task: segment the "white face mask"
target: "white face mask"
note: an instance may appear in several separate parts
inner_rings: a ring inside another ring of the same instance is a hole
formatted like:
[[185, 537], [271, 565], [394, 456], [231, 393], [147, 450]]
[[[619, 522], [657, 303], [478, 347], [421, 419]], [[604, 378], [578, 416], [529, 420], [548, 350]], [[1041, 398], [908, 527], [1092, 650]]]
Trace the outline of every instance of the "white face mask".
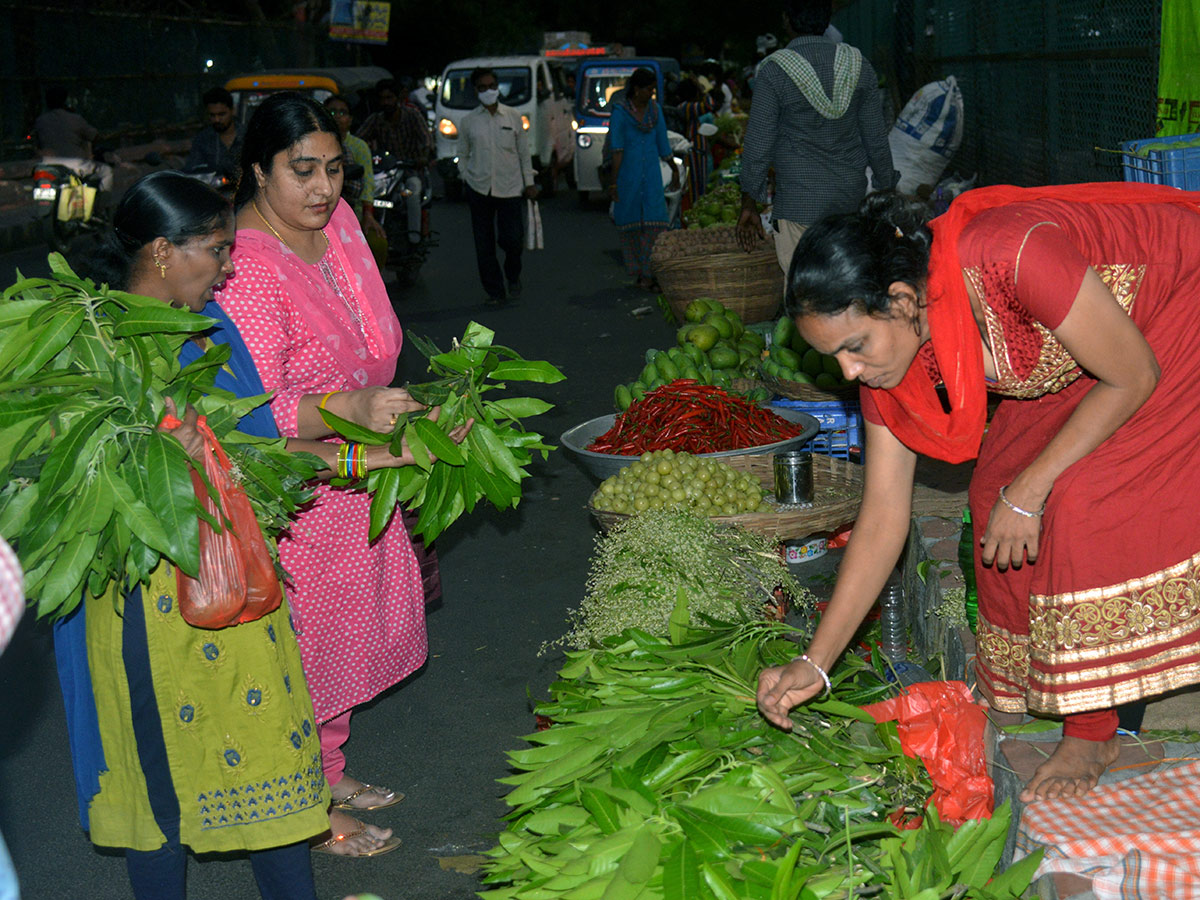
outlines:
[[478, 92], [478, 97], [481, 103], [485, 106], [490, 106], [494, 104], [498, 101], [500, 94], [499, 89], [491, 89]]

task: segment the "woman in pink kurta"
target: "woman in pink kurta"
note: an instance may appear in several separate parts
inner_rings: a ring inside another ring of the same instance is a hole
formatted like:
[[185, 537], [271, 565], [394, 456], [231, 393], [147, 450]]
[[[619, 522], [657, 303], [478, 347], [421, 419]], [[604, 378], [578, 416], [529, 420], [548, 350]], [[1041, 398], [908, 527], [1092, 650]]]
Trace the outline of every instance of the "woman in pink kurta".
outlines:
[[[320, 407], [377, 431], [389, 431], [398, 414], [418, 407], [405, 391], [389, 388], [401, 346], [401, 333], [373, 257], [351, 209], [340, 198], [341, 148], [334, 123], [323, 107], [295, 93], [269, 97], [254, 113], [244, 138], [243, 175], [235, 202], [238, 228], [233, 255], [235, 273], [221, 293], [222, 306], [237, 324], [256, 363], [281, 434], [292, 439], [326, 438], [316, 446], [332, 468], [338, 444], [320, 418]], [[376, 541], [368, 542], [369, 497], [366, 493], [320, 485], [312, 506], [297, 517], [289, 536], [279, 542], [281, 562], [289, 574], [288, 595], [321, 737], [324, 767], [334, 798], [330, 839], [320, 848], [344, 855], [373, 855], [396, 846], [388, 830], [364, 825], [338, 809], [377, 809], [400, 801], [402, 795], [346, 777], [341, 746], [348, 737], [350, 710], [405, 678], [424, 662], [427, 650], [421, 573], [400, 515]], [[412, 463], [410, 454], [393, 458], [384, 446], [369, 451], [367, 467]]]

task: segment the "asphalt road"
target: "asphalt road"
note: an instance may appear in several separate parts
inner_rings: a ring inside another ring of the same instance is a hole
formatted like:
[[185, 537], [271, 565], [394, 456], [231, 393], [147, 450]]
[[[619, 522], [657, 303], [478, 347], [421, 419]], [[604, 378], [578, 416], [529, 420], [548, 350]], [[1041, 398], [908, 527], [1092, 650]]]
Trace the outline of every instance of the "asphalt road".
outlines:
[[[522, 747], [520, 737], [534, 729], [530, 697], [540, 698], [561, 662], [559, 654], [538, 655], [542, 643], [564, 632], [566, 611], [580, 602], [595, 532], [583, 507], [594, 482], [561, 449], [536, 466], [517, 511], [481, 509], [460, 521], [438, 541], [446, 598], [428, 617], [430, 656], [418, 673], [356, 714], [347, 750], [350, 774], [406, 793], [403, 804], [365, 815], [370, 821], [392, 827], [405, 843], [386, 857], [359, 860], [313, 856], [319, 896], [336, 900], [352, 893], [373, 891], [386, 900], [448, 900], [471, 897], [479, 886], [475, 856], [493, 846], [504, 812], [505, 750]], [[653, 298], [632, 288], [619, 263], [617, 232], [601, 208], [581, 208], [570, 193], [542, 203], [547, 250], [525, 254], [524, 297], [499, 310], [483, 306], [465, 204], [438, 202], [432, 212], [441, 239], [415, 287], [392, 294], [405, 331], [426, 335], [445, 347], [473, 318], [495, 329], [499, 340], [531, 358], [551, 360], [565, 372], [567, 381], [535, 391], [557, 407], [539, 420], [540, 430], [554, 438], [576, 423], [610, 410], [612, 386], [639, 371], [646, 346], [668, 346], [673, 331], [657, 313], [634, 317], [633, 309], [653, 304]], [[130, 896], [122, 856], [92, 848], [77, 819], [63, 710], [48, 629], [27, 618], [0, 663], [0, 826], [12, 852], [26, 900], [113, 900]], [[258, 897], [246, 860], [219, 858], [191, 861], [188, 896], [197, 900], [237, 900]], [[44, 253], [25, 250], [0, 257], [0, 276], [45, 271]], [[423, 380], [421, 356], [406, 349], [397, 380]]]

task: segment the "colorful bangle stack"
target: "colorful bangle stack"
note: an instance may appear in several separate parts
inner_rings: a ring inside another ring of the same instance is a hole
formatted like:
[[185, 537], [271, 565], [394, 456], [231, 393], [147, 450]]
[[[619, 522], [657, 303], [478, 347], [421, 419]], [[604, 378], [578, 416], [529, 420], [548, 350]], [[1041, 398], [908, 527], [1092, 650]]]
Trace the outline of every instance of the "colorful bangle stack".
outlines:
[[360, 479], [365, 477], [369, 471], [366, 462], [366, 447], [359, 443], [343, 443], [338, 449], [336, 459], [336, 474], [341, 478], [353, 478]]

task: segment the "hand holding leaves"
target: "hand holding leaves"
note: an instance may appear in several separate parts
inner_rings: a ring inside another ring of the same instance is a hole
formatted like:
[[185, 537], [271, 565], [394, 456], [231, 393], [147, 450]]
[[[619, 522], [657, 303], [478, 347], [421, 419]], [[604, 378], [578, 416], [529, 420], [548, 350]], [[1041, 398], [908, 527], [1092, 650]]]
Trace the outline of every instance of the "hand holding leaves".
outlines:
[[483, 498], [501, 509], [516, 506], [535, 451], [545, 458], [552, 447], [544, 443], [542, 435], [525, 430], [520, 419], [548, 411], [553, 406], [533, 396], [486, 400], [485, 393], [506, 387], [509, 381], [553, 383], [563, 380], [563, 374], [549, 362], [526, 360], [512, 349], [493, 344], [493, 331], [473, 322], [451, 351], [443, 352], [430, 341], [409, 335], [409, 339], [429, 361], [429, 371], [439, 377], [431, 382], [406, 387], [413, 402], [433, 407], [403, 410], [388, 433], [362, 427], [327, 410], [320, 411], [327, 425], [347, 439], [377, 447], [385, 445], [397, 461], [411, 460], [412, 466], [375, 468], [364, 481], [372, 494], [370, 538], [376, 538], [391, 520], [398, 502], [420, 511], [414, 533], [430, 541]]

